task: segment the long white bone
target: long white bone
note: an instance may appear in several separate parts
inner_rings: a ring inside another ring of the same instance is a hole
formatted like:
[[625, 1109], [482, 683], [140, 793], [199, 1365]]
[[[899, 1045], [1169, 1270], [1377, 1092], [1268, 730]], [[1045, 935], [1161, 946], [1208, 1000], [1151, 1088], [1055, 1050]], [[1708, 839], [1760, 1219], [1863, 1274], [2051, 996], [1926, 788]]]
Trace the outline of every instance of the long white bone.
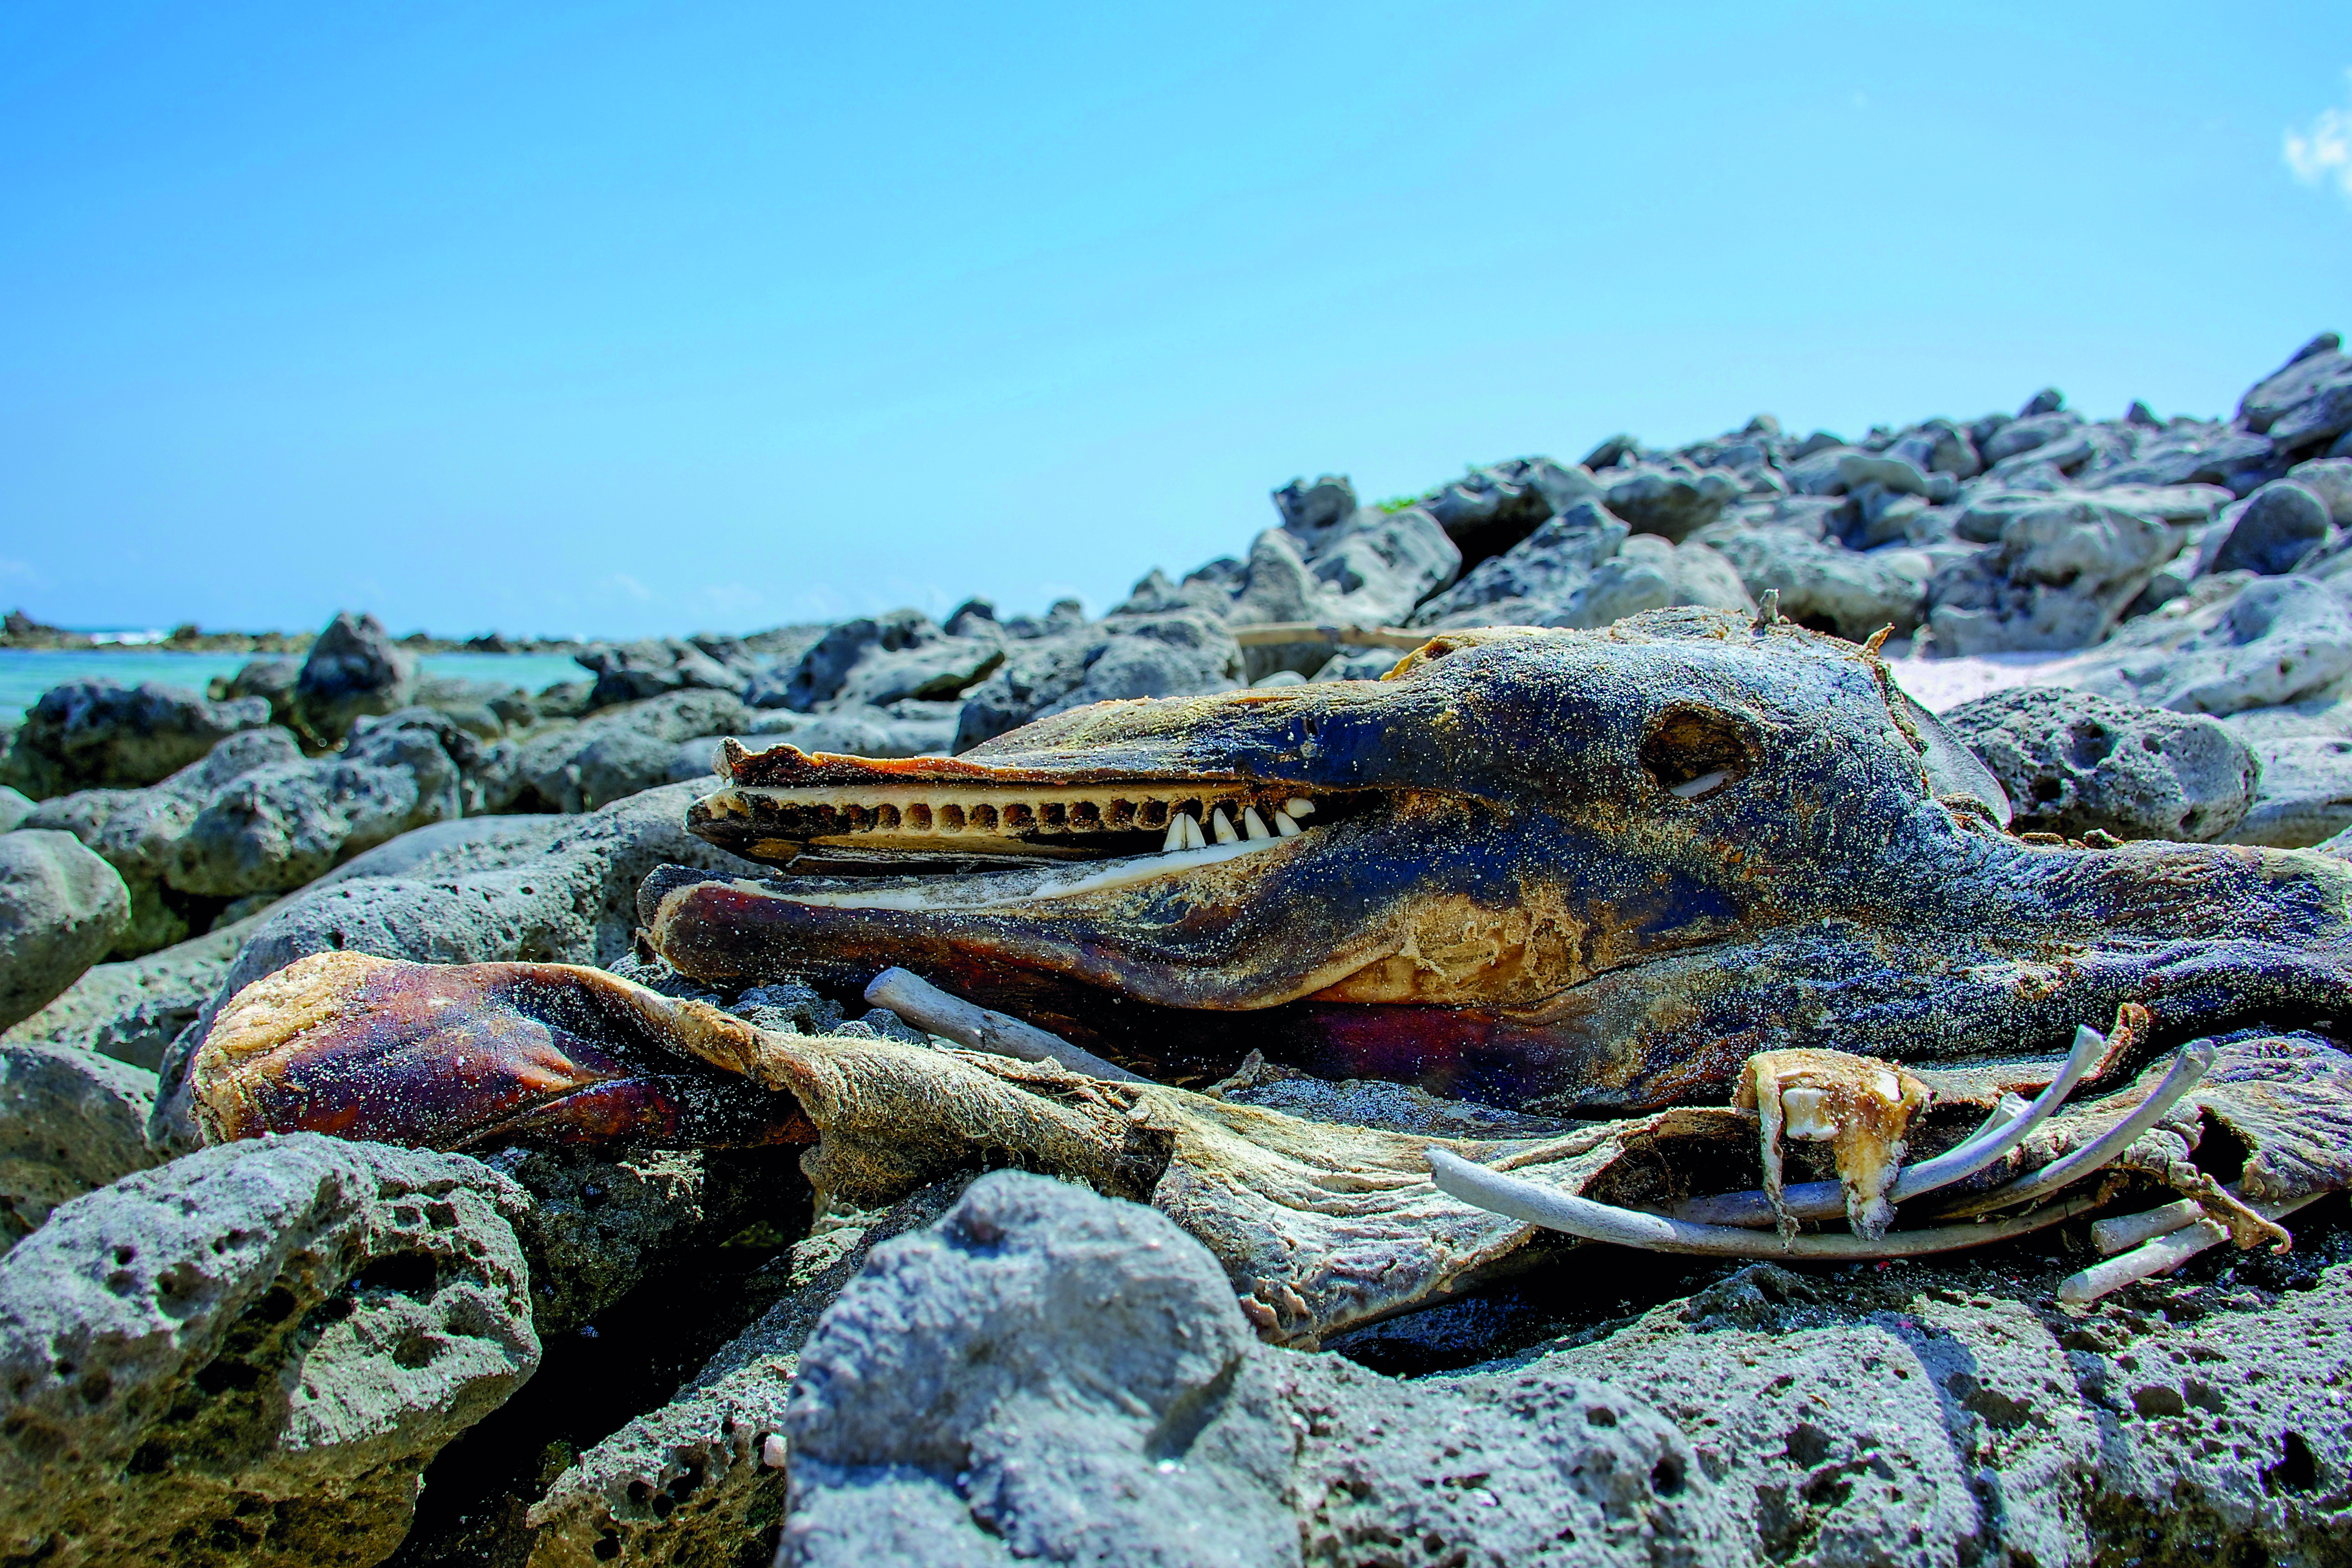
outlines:
[[876, 1006], [886, 1007], [916, 1025], [973, 1049], [1028, 1061], [1053, 1060], [1074, 1071], [1097, 1079], [1131, 1082], [1150, 1081], [1018, 1018], [990, 1010], [938, 988], [906, 969], [894, 967], [882, 972], [865, 988], [865, 998]]
[[[2210, 1218], [2200, 1217], [2071, 1276], [2060, 1284], [2056, 1299], [2064, 1305], [2084, 1305], [2138, 1279], [2174, 1268], [2230, 1237], [2228, 1228]], [[2318, 1193], [2279, 1203], [2250, 1205], [2266, 1219], [2278, 1221], [2327, 1194]], [[2148, 1218], [2181, 1205], [2174, 1205], [2136, 1218]]]
[[1890, 1233], [1875, 1241], [1847, 1233], [1803, 1234], [1789, 1237], [1743, 1227], [1701, 1225], [1597, 1203], [1480, 1165], [1433, 1146], [1424, 1151], [1436, 1185], [1448, 1194], [1489, 1212], [1598, 1242], [1658, 1251], [1751, 1258], [1877, 1259], [1919, 1256], [1986, 1245], [2040, 1229], [2092, 1208], [2098, 1200], [2088, 1194], [2005, 1220]]

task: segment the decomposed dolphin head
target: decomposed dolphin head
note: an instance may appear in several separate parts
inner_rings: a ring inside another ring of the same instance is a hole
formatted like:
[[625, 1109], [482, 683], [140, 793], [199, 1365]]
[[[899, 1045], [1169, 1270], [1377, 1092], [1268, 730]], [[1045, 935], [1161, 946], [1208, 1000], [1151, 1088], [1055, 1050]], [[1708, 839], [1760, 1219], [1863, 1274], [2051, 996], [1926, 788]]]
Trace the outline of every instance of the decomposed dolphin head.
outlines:
[[747, 981], [791, 973], [850, 986], [895, 963], [1166, 1073], [1210, 1070], [1255, 1047], [1325, 1074], [1399, 1077], [1443, 1091], [1557, 1110], [1623, 1110], [1721, 1093], [1749, 1052], [1811, 1044], [1927, 1062], [2036, 1052], [2138, 1000], [2168, 1029], [2249, 1017], [2288, 1026], [2330, 1016], [2344, 1000], [2352, 869], [2309, 853], [2154, 844], [2095, 850], [2016, 841], [1991, 776], [1897, 688], [1874, 651], [1783, 624], [1685, 608], [1635, 616], [1601, 632], [1497, 628], [1434, 637], [1384, 678], [1099, 705], [1052, 716], [955, 758], [895, 762], [730, 748], [724, 786], [691, 809], [694, 832], [790, 875], [751, 881], [664, 868], [640, 891], [640, 921], [656, 948], [687, 974]]

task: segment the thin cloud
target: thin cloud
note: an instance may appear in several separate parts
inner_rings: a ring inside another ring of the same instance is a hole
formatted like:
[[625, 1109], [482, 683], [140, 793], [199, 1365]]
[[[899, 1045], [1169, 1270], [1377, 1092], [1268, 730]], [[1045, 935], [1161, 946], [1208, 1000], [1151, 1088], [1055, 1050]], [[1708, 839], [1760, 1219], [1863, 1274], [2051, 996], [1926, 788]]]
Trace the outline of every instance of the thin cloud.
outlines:
[[2331, 108], [2321, 111], [2305, 130], [2288, 129], [2284, 137], [2284, 157], [2299, 182], [2315, 185], [2332, 183], [2347, 199], [2352, 199], [2352, 108]]

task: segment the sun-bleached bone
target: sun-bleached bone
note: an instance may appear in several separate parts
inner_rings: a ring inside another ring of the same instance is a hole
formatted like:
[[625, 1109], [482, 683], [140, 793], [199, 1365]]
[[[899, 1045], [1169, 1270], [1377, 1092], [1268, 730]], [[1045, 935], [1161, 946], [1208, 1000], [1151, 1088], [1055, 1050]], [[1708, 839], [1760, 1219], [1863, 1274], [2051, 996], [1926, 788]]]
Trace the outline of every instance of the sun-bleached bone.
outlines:
[[[2055, 1294], [2062, 1306], [2084, 1306], [2141, 1279], [2168, 1271], [2231, 1237], [2229, 1227], [2211, 1218], [2194, 1217], [2064, 1279]], [[2319, 1200], [2319, 1193], [2279, 1203], [2255, 1205], [2262, 1217], [2274, 1223]], [[2156, 1213], [2168, 1213], [2183, 1205], [2174, 1205]]]
[[1855, 1234], [1873, 1240], [1886, 1234], [1895, 1213], [1887, 1194], [1904, 1153], [1909, 1121], [1928, 1101], [1928, 1089], [1916, 1076], [1898, 1066], [1871, 1058], [1816, 1048], [1761, 1052], [1750, 1058], [1737, 1082], [1734, 1107], [1758, 1111], [1765, 1192], [1783, 1237], [1795, 1234], [1796, 1221], [1784, 1208], [1781, 1143], [1788, 1139], [1831, 1142], [1846, 1214]]
[[[2006, 1155], [2060, 1109], [2070, 1093], [2097, 1068], [2145, 1035], [2150, 1019], [2146, 1008], [2137, 1004], [2124, 1004], [2111, 1037], [2080, 1025], [2072, 1049], [2055, 1076], [2032, 1102], [2011, 1116], [2000, 1115], [2000, 1106], [1971, 1137], [1935, 1158], [1902, 1168], [1886, 1196], [1897, 1205], [1963, 1181]], [[1843, 1183], [1806, 1183], [1784, 1189], [1777, 1209], [1767, 1192], [1731, 1194], [1694, 1200], [1679, 1207], [1678, 1216], [1696, 1223], [1759, 1226], [1774, 1224], [1783, 1215], [1800, 1219], [1823, 1219], [1845, 1211], [1848, 1202]]]

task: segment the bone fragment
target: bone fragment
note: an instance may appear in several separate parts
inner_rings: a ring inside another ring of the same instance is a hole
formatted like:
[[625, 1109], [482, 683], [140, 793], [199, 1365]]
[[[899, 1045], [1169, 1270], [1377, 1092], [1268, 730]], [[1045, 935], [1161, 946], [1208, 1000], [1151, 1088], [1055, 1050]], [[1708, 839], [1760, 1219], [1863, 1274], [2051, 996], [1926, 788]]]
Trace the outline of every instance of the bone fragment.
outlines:
[[982, 1007], [938, 988], [905, 969], [894, 967], [882, 972], [864, 991], [867, 1002], [887, 1008], [919, 1026], [974, 1049], [1032, 1062], [1050, 1060], [1092, 1078], [1126, 1082], [1150, 1081], [1022, 1020]]
[[1717, 769], [1668, 787], [1668, 792], [1685, 799], [1696, 799], [1711, 792], [1727, 780], [1728, 773]]
[[2169, 1234], [2205, 1217], [2202, 1206], [2195, 1199], [2183, 1199], [2140, 1213], [2095, 1221], [2090, 1232], [2094, 1245], [2103, 1256], [2113, 1256]]
[[1502, 1215], [1594, 1241], [1650, 1250], [1736, 1258], [1864, 1260], [1921, 1256], [1988, 1245], [2034, 1231], [2095, 1207], [2097, 1198], [2086, 1194], [2029, 1214], [1997, 1221], [1895, 1232], [1874, 1238], [1851, 1234], [1764, 1235], [1748, 1228], [1701, 1225], [1594, 1202], [1477, 1164], [1433, 1146], [1425, 1152], [1440, 1191]]
[[1316, 811], [1315, 802], [1304, 797], [1292, 797], [1285, 802], [1282, 810], [1294, 818], [1301, 818], [1311, 815]]
[[[2059, 1108], [2072, 1091], [2109, 1053], [2109, 1038], [2083, 1025], [2059, 1073], [2022, 1113], [2000, 1121], [1992, 1118], [1959, 1145], [1933, 1159], [1901, 1170], [1887, 1194], [1890, 1203], [1903, 1203], [1959, 1182], [2004, 1156]], [[1679, 1216], [1698, 1223], [1759, 1226], [1775, 1223], [1778, 1215], [1767, 1193], [1753, 1192], [1701, 1198], [1680, 1206]], [[1833, 1218], [1847, 1206], [1843, 1183], [1808, 1183], [1785, 1189], [1779, 1212], [1799, 1219]], [[2145, 1026], [2127, 1012], [2119, 1020], [2117, 1032]]]
[[1887, 1194], [1899, 1165], [1910, 1119], [1927, 1102], [1928, 1091], [1921, 1081], [1902, 1068], [1874, 1058], [1830, 1050], [1795, 1049], [1759, 1053], [1750, 1058], [1736, 1089], [1734, 1107], [1759, 1110], [1765, 1193], [1783, 1236], [1794, 1235], [1796, 1217], [1786, 1210], [1780, 1148], [1784, 1138], [1832, 1142], [1846, 1213], [1856, 1234], [1873, 1240], [1886, 1234], [1895, 1211]]
[[1939, 1216], [1948, 1219], [1964, 1218], [2020, 1204], [2034, 1202], [2096, 1170], [2122, 1155], [2135, 1141], [2192, 1089], [2213, 1062], [2214, 1049], [2210, 1043], [2201, 1041], [2184, 1048], [2137, 1110], [2091, 1143], [2006, 1185], [1967, 1201]]
[[[2170, 1270], [2229, 1238], [2229, 1229], [2213, 1219], [2200, 1217], [2072, 1276], [2061, 1283], [2056, 1298], [2063, 1305], [2084, 1306], [2131, 1282]], [[2315, 1192], [2275, 1204], [2256, 1204], [2252, 1206], [2266, 1219], [2277, 1221], [2327, 1194]], [[2155, 1216], [2183, 1207], [2197, 1210], [2192, 1200], [2128, 1218], [2154, 1222]]]

